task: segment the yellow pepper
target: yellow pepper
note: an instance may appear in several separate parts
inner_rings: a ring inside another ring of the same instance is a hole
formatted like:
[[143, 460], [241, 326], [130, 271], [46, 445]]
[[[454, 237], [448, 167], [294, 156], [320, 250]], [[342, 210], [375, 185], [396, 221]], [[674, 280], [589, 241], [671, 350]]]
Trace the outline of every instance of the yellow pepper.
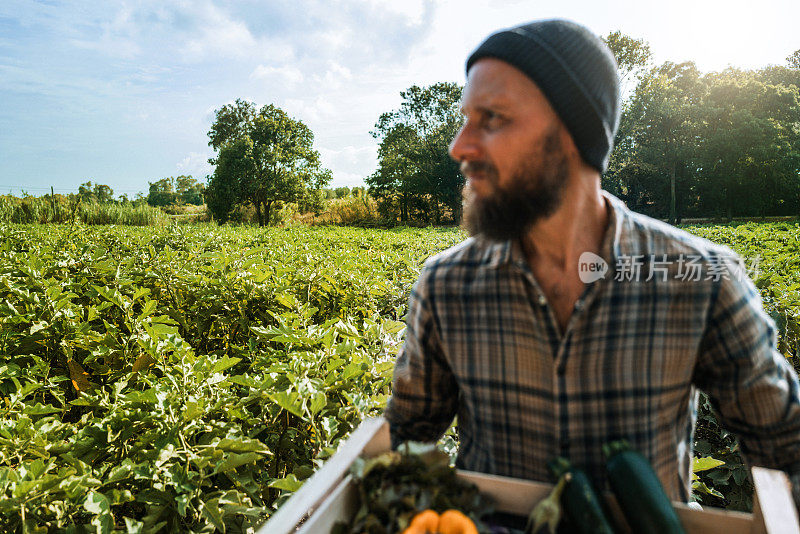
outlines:
[[447, 510], [440, 515], [432, 510], [424, 510], [415, 516], [408, 527], [403, 532], [403, 534], [479, 534], [475, 525], [466, 515], [459, 511], [455, 510]]

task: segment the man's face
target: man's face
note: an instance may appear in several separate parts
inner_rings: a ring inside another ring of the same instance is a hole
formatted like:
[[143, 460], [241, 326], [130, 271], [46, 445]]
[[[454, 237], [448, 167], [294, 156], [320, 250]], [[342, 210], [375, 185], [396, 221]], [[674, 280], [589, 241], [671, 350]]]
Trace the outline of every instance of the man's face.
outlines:
[[552, 214], [560, 204], [567, 178], [568, 162], [563, 145], [566, 134], [563, 126], [546, 98], [531, 80], [515, 68], [500, 60], [487, 58], [477, 61], [470, 70], [462, 101], [465, 123], [450, 146], [450, 155], [461, 163], [461, 170], [467, 180], [464, 192], [465, 201], [464, 222], [471, 234], [481, 233], [492, 239], [502, 240], [520, 237], [537, 221]]

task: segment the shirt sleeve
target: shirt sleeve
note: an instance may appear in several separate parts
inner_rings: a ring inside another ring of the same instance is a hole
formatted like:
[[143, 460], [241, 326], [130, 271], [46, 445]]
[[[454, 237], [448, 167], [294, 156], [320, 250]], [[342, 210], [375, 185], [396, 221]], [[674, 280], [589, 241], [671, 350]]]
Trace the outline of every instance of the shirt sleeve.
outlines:
[[431, 276], [430, 269], [426, 267], [413, 287], [409, 301], [409, 309], [406, 321], [407, 325], [404, 344], [397, 358], [394, 371], [392, 394], [383, 413], [389, 423], [393, 449], [405, 441], [435, 442], [444, 434], [455, 416], [458, 405], [458, 386], [444, 353], [432, 301], [429, 295]]
[[729, 278], [721, 278], [716, 284], [709, 313], [709, 320], [700, 349], [695, 384], [709, 395], [724, 427], [738, 436], [742, 451], [750, 464], [784, 470], [792, 474], [800, 464], [800, 387], [796, 373], [786, 359], [777, 349], [777, 335], [775, 323], [764, 311], [758, 291], [741, 268], [734, 268]]

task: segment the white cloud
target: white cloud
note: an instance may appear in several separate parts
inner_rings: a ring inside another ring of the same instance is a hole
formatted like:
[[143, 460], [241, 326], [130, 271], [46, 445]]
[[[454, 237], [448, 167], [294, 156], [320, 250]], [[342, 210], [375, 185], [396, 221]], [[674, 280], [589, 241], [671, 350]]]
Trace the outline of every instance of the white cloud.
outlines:
[[190, 4], [193, 14], [197, 19], [199, 34], [188, 40], [182, 48], [183, 53], [187, 59], [196, 61], [205, 60], [208, 56], [227, 57], [242, 57], [256, 47], [257, 42], [244, 22], [232, 19], [229, 15], [218, 8], [212, 2], [205, 2], [201, 4]]
[[347, 82], [351, 81], [353, 77], [351, 70], [335, 61], [331, 60], [327, 64], [327, 68], [322, 76], [316, 75], [314, 78], [315, 83], [319, 84], [323, 89], [328, 90], [339, 89]]
[[282, 109], [295, 118], [299, 119], [314, 129], [315, 123], [319, 123], [336, 117], [339, 111], [335, 105], [322, 96], [318, 96], [312, 101], [290, 98], [285, 99]]
[[250, 79], [268, 79], [279, 80], [289, 85], [293, 86], [303, 81], [304, 75], [297, 67], [288, 65], [280, 67], [262, 65], [258, 65], [250, 75]]
[[181, 174], [194, 176], [196, 179], [200, 179], [207, 175], [212, 173], [213, 170], [211, 166], [208, 162], [209, 154], [197, 152], [191, 152], [176, 165], [176, 170]]
[[375, 146], [366, 146], [356, 147], [351, 145], [339, 150], [324, 148], [319, 149], [322, 160], [336, 166], [357, 166], [375, 159], [377, 151]]
[[355, 146], [349, 145], [340, 149], [318, 148], [323, 166], [332, 170], [333, 177], [332, 186], [346, 186], [362, 185], [365, 177], [373, 173], [377, 165], [377, 148], [373, 145]]
[[366, 3], [376, 10], [389, 11], [396, 13], [403, 16], [413, 22], [417, 24], [421, 23], [424, 15], [426, 4], [431, 4], [431, 0], [405, 0], [401, 2], [388, 2], [385, 0], [366, 0]]
[[350, 187], [357, 186], [365, 186], [364, 181], [365, 175], [355, 173], [343, 172], [334, 172], [331, 181], [327, 187], [339, 187], [346, 186]]
[[84, 39], [71, 39], [70, 41], [75, 47], [96, 51], [108, 56], [126, 59], [132, 59], [141, 54], [142, 48], [137, 41], [138, 33], [138, 27], [133, 17], [134, 12], [124, 4], [121, 9], [115, 14], [111, 20], [100, 24], [101, 34], [99, 38]]

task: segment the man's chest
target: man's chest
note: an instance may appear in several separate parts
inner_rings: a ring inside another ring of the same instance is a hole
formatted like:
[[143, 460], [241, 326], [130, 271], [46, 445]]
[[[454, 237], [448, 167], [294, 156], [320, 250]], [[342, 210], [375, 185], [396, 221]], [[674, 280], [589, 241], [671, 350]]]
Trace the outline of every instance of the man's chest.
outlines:
[[502, 276], [498, 274], [474, 280], [464, 291], [447, 297], [448, 303], [438, 313], [443, 344], [449, 362], [457, 377], [485, 377], [506, 383], [535, 384], [539, 387], [562, 376], [561, 382], [568, 387], [599, 391], [607, 389], [665, 386], [690, 381], [706, 321], [703, 294], [692, 294], [692, 289], [668, 284], [606, 282], [602, 285], [586, 291], [570, 288], [565, 295], [549, 297], [525, 276]]
[[610, 283], [580, 297], [565, 330], [561, 331], [551, 305], [525, 277], [486, 277], [474, 280], [467, 289], [437, 311], [444, 353], [460, 389], [459, 423], [469, 421], [476, 448], [487, 450], [485, 470], [509, 474], [517, 468], [490, 464], [498, 458], [532, 458], [524, 463], [532, 471], [526, 475], [535, 478], [547, 475], [535, 471], [544, 459], [560, 455], [581, 459], [589, 466], [602, 466], [601, 444], [613, 438], [627, 438], [651, 456], [675, 454], [676, 437], [684, 435], [692, 410], [690, 403], [695, 362], [703, 336], [706, 310], [700, 303], [706, 295], [692, 295], [674, 286], [653, 284], [640, 287]]

